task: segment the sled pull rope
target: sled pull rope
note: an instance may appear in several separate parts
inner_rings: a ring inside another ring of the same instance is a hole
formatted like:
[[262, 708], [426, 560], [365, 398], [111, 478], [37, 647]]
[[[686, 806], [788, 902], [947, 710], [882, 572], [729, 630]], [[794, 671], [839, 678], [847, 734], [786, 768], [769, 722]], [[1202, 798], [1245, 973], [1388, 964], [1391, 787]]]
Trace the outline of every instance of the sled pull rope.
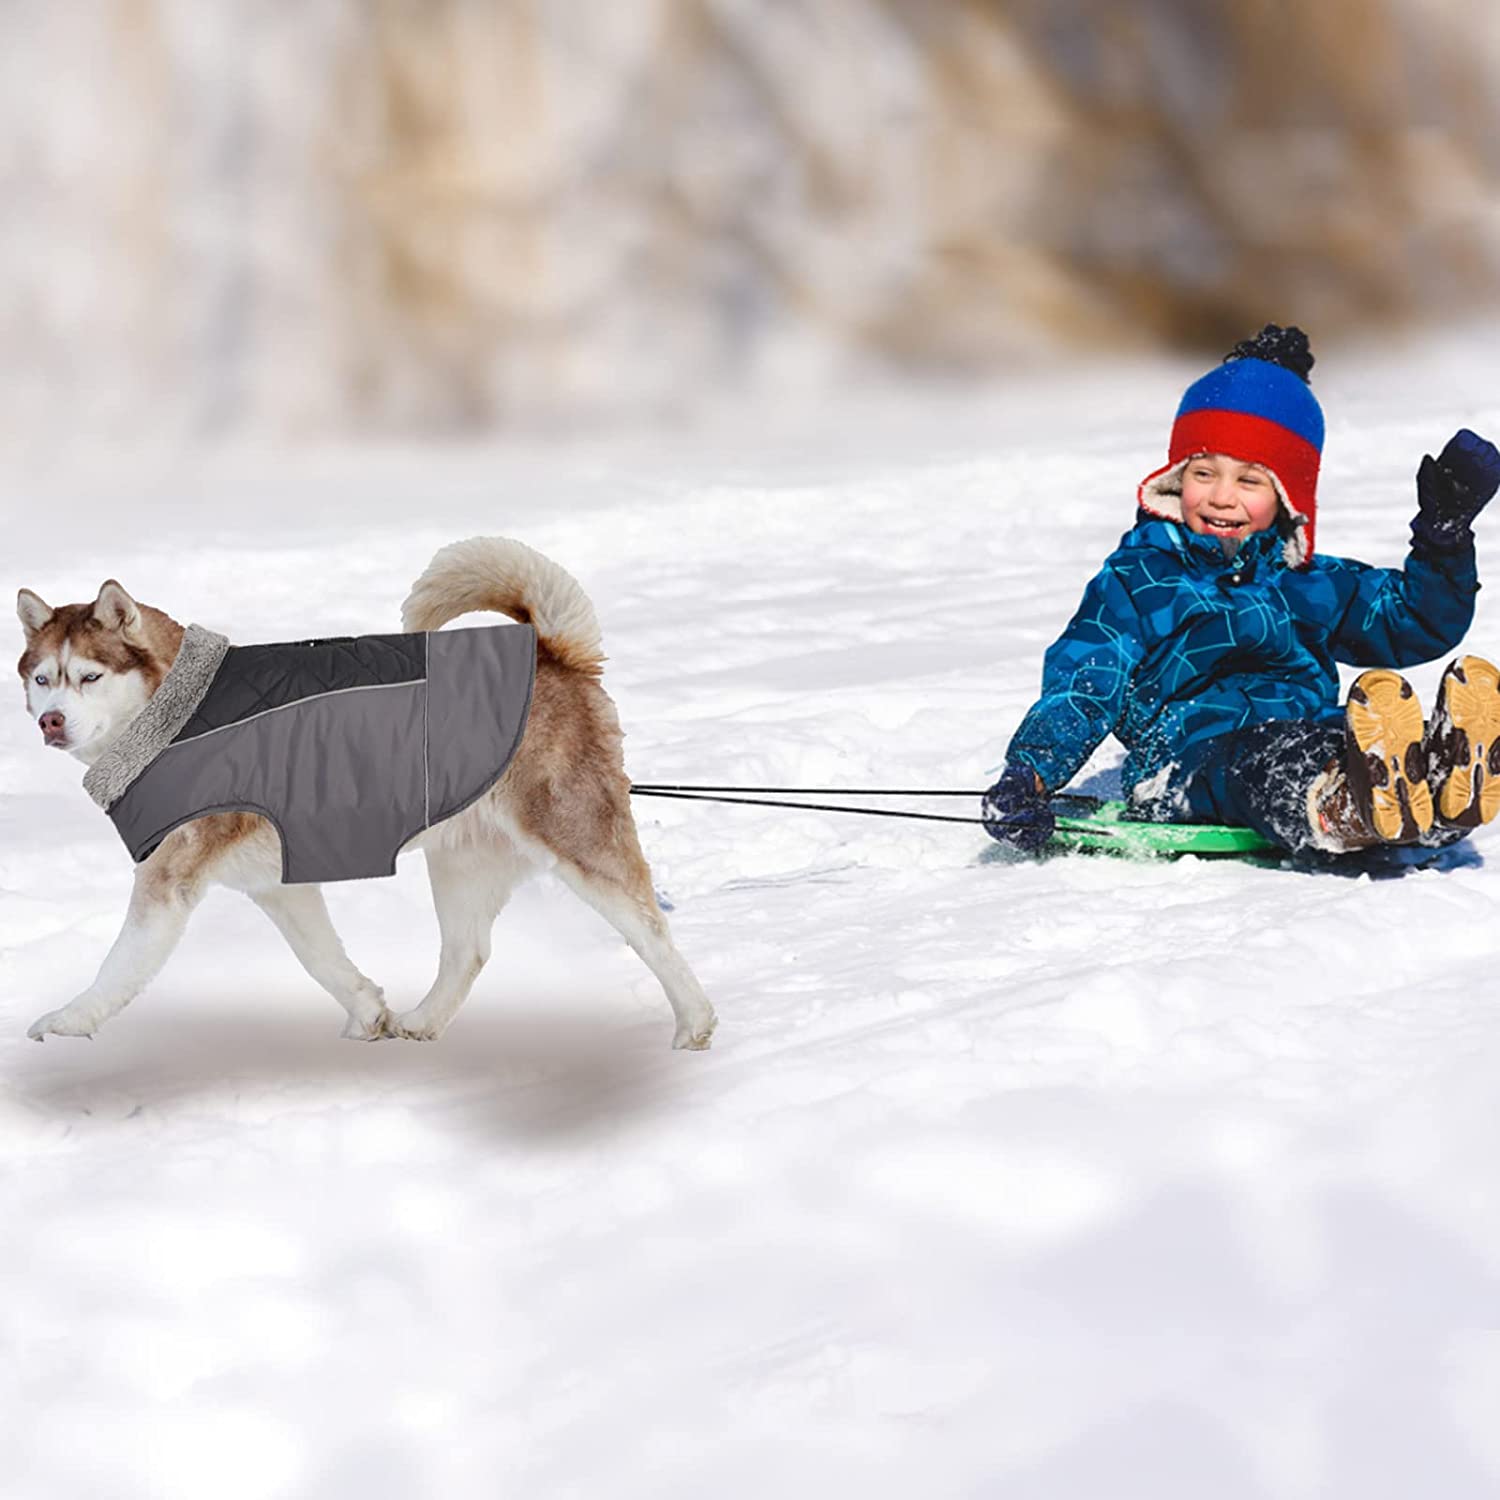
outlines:
[[[705, 786], [674, 784], [638, 784], [630, 787], [631, 795], [655, 796], [673, 799], [839, 812], [861, 815], [983, 826], [984, 819], [878, 808], [854, 807], [835, 804], [798, 802], [745, 794], [776, 793], [800, 796], [919, 797], [963, 797], [977, 800], [984, 795], [983, 791], [952, 789], [797, 788], [791, 787]], [[1098, 808], [1098, 799], [1082, 796], [1066, 795], [1052, 798], [1053, 806], [1060, 811], [1075, 809], [1081, 813]]]

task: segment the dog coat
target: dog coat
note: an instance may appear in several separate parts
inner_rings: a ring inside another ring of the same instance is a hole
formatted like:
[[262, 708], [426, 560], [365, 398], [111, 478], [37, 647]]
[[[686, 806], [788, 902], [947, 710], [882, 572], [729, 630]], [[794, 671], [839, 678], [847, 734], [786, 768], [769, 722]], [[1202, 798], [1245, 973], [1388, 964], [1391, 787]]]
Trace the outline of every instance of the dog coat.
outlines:
[[321, 882], [392, 875], [398, 851], [415, 835], [465, 809], [502, 776], [525, 732], [535, 675], [535, 630], [527, 624], [436, 632], [364, 636], [234, 647], [223, 636], [189, 625], [177, 658], [158, 690], [85, 777], [85, 788], [110, 816], [135, 861], [144, 861], [173, 829], [208, 814], [242, 810], [267, 818], [281, 837], [283, 883]]

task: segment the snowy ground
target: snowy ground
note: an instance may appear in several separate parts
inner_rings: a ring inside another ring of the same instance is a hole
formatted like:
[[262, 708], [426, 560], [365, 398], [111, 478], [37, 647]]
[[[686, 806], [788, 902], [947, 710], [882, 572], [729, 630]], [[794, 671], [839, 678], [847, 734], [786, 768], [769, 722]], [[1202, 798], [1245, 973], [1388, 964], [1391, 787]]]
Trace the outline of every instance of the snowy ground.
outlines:
[[[248, 902], [218, 892], [161, 979], [92, 1042], [26, 1042], [25, 1025], [87, 983], [123, 912], [130, 871], [113, 832], [19, 711], [0, 722], [0, 1489], [24, 1500], [401, 1496], [1002, 1495], [1009, 1499], [1482, 1496], [1500, 1486], [1500, 1030], [1495, 973], [1500, 836], [1488, 831], [1445, 867], [1374, 881], [1223, 863], [997, 862], [978, 829], [660, 803], [639, 806], [643, 838], [680, 942], [722, 1015], [711, 1054], [672, 1054], [666, 1002], [616, 936], [555, 884], [525, 889], [498, 923], [495, 961], [440, 1044], [344, 1043], [340, 1015]], [[518, 535], [569, 566], [599, 606], [633, 776], [794, 784], [982, 786], [1036, 687], [1041, 652], [1122, 530], [1189, 370], [1155, 365], [1048, 377], [1023, 389], [905, 403], [871, 394], [854, 411], [722, 416], [695, 433], [470, 450], [75, 459], [49, 471], [25, 455], [4, 476], [5, 589], [77, 600], [114, 574], [140, 597], [244, 641], [393, 628], [403, 591], [438, 543], [480, 531]], [[1367, 360], [1329, 355], [1317, 373], [1330, 424], [1319, 535], [1325, 551], [1399, 561], [1417, 461], [1461, 422], [1500, 433], [1500, 400], [1485, 341], [1456, 339]], [[427, 987], [436, 941], [419, 858], [390, 881], [332, 888], [329, 901], [355, 960], [405, 1006]], [[1471, 646], [1500, 650], [1500, 603], [1487, 591]], [[1482, 569], [1499, 560], [1497, 514], [1483, 525]]]

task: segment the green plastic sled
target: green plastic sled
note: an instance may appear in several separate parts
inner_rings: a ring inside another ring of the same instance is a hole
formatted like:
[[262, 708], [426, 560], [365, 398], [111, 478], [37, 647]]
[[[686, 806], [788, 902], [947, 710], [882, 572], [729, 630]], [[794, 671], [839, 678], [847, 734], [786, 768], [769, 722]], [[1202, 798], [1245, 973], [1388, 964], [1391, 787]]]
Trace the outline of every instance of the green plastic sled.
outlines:
[[1204, 857], [1233, 857], [1267, 853], [1277, 848], [1252, 829], [1216, 825], [1151, 823], [1127, 819], [1124, 801], [1106, 801], [1080, 796], [1059, 796], [1052, 801], [1057, 826], [1048, 847], [1087, 852], [1099, 852], [1139, 858], [1173, 858], [1189, 854]]

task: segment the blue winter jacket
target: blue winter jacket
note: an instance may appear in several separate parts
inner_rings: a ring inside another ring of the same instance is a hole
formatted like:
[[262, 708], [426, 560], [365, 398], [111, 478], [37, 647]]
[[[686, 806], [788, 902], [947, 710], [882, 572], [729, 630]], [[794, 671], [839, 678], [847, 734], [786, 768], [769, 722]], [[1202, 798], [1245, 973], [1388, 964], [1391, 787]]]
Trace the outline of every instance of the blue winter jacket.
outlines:
[[1226, 559], [1218, 539], [1142, 513], [1086, 590], [1076, 615], [1045, 657], [1042, 694], [1011, 739], [1007, 759], [1032, 767], [1050, 791], [1064, 787], [1110, 732], [1128, 748], [1122, 776], [1126, 795], [1161, 772], [1161, 790], [1218, 735], [1266, 720], [1340, 721], [1338, 663], [1406, 667], [1430, 660], [1458, 645], [1470, 625], [1478, 584], [1473, 540], [1442, 549], [1416, 537], [1403, 569], [1380, 569], [1352, 560], [1316, 555], [1303, 570], [1286, 565], [1282, 538], [1273, 530], [1248, 536], [1234, 557]]

